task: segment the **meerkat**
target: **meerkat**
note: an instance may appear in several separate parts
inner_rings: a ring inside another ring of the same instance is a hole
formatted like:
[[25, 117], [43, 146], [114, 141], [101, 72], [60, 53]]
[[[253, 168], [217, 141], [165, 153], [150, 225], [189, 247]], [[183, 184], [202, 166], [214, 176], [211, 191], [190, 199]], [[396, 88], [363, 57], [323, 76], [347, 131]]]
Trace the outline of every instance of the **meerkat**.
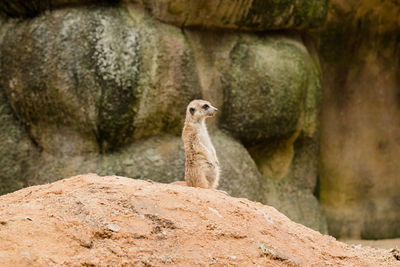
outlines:
[[207, 118], [212, 117], [216, 114], [217, 108], [213, 107], [208, 101], [202, 100], [194, 100], [188, 104], [186, 112], [186, 117], [182, 134], [182, 139], [184, 143], [185, 153], [186, 158], [185, 165], [185, 180], [187, 185], [189, 186], [214, 189], [218, 186], [220, 171], [219, 164], [215, 149], [209, 136], [205, 122]]

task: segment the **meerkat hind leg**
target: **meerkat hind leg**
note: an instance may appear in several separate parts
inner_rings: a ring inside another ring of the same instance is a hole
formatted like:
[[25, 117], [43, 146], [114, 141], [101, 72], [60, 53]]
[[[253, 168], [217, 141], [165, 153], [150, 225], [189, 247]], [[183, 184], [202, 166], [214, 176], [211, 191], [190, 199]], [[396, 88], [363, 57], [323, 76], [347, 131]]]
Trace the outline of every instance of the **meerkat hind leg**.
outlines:
[[218, 187], [219, 180], [219, 176], [216, 170], [214, 169], [207, 169], [206, 174], [207, 181], [209, 182], [209, 188], [214, 188], [214, 189]]
[[203, 188], [210, 188], [209, 183], [206, 178], [205, 175], [205, 173], [201, 172], [200, 173], [194, 174], [188, 177], [185, 177], [187, 185], [189, 186]]

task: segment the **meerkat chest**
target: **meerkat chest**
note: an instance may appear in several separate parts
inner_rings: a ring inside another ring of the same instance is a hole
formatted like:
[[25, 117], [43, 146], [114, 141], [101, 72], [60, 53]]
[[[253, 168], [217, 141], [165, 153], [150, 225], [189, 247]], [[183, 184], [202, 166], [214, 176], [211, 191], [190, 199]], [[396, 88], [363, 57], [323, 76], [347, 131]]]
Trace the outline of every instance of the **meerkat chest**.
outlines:
[[198, 124], [196, 128], [198, 137], [200, 142], [204, 145], [206, 144], [208, 137], [208, 133], [206, 128], [204, 124], [205, 123], [202, 123]]
[[200, 126], [198, 129], [198, 137], [201, 144], [205, 147], [212, 157], [215, 157], [215, 150], [212, 144], [206, 128], [205, 125], [200, 125]]
[[198, 133], [199, 133], [199, 139], [200, 143], [209, 149], [211, 144], [210, 143], [209, 136], [208, 138], [208, 134], [205, 129], [200, 129]]

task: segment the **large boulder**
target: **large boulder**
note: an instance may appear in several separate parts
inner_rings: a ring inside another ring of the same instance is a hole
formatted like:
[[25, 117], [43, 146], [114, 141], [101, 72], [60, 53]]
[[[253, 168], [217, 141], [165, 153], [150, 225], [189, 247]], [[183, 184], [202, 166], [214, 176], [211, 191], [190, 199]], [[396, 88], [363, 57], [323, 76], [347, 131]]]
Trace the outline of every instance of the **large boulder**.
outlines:
[[[0, 54], [1, 58], [1, 76], [0, 83], [6, 91], [10, 102], [19, 119], [28, 126], [30, 134], [39, 146], [52, 153], [74, 154], [106, 151], [131, 142], [134, 137], [140, 137], [162, 131], [179, 132], [182, 126], [182, 113], [187, 102], [199, 95], [196, 83], [196, 75], [191, 66], [190, 52], [179, 29], [169, 26], [150, 27], [144, 22], [139, 24], [121, 9], [109, 8], [83, 8], [81, 9], [64, 9], [10, 26], [5, 34]], [[170, 125], [168, 130], [164, 129], [166, 124]]]
[[305, 100], [310, 73], [308, 65], [311, 60], [306, 48], [299, 42], [282, 36], [254, 38], [254, 36], [244, 36], [238, 40], [230, 53], [231, 65], [227, 68], [223, 78], [224, 98], [222, 126], [228, 130], [245, 144], [252, 144], [276, 137], [288, 138], [293, 135], [297, 130]]
[[320, 50], [322, 67], [324, 74], [323, 85], [324, 89], [321, 136], [320, 199], [327, 216], [329, 232], [335, 236], [346, 238], [364, 238], [371, 239], [396, 237], [400, 236], [400, 178], [400, 108], [399, 89], [400, 85], [399, 26], [400, 5], [395, 1], [354, 1], [332, 0], [327, 23], [321, 34]]
[[98, 152], [106, 142], [117, 146], [132, 134], [133, 128], [132, 123], [138, 103], [137, 79], [139, 68], [139, 39], [137, 30], [128, 26], [128, 18], [115, 9], [100, 9], [93, 10], [65, 9], [50, 13], [34, 19], [16, 23], [9, 27], [4, 37], [0, 52], [1, 60], [1, 84], [6, 91], [10, 102], [19, 119], [28, 126], [30, 134], [39, 146], [52, 153], [72, 154], [92, 152]]

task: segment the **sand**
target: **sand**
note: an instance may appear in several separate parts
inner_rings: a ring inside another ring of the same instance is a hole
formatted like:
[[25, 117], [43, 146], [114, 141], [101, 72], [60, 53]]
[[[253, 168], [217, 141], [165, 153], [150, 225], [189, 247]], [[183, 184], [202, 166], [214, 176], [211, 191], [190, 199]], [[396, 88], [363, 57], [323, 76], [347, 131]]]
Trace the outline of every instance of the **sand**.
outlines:
[[219, 191], [146, 181], [114, 176], [102, 177], [95, 174], [87, 174], [66, 179], [50, 184], [30, 187], [0, 197], [0, 266], [202, 266], [400, 266], [400, 262], [390, 250], [345, 244], [328, 235], [324, 235], [292, 221], [272, 207], [244, 199], [231, 197]]

